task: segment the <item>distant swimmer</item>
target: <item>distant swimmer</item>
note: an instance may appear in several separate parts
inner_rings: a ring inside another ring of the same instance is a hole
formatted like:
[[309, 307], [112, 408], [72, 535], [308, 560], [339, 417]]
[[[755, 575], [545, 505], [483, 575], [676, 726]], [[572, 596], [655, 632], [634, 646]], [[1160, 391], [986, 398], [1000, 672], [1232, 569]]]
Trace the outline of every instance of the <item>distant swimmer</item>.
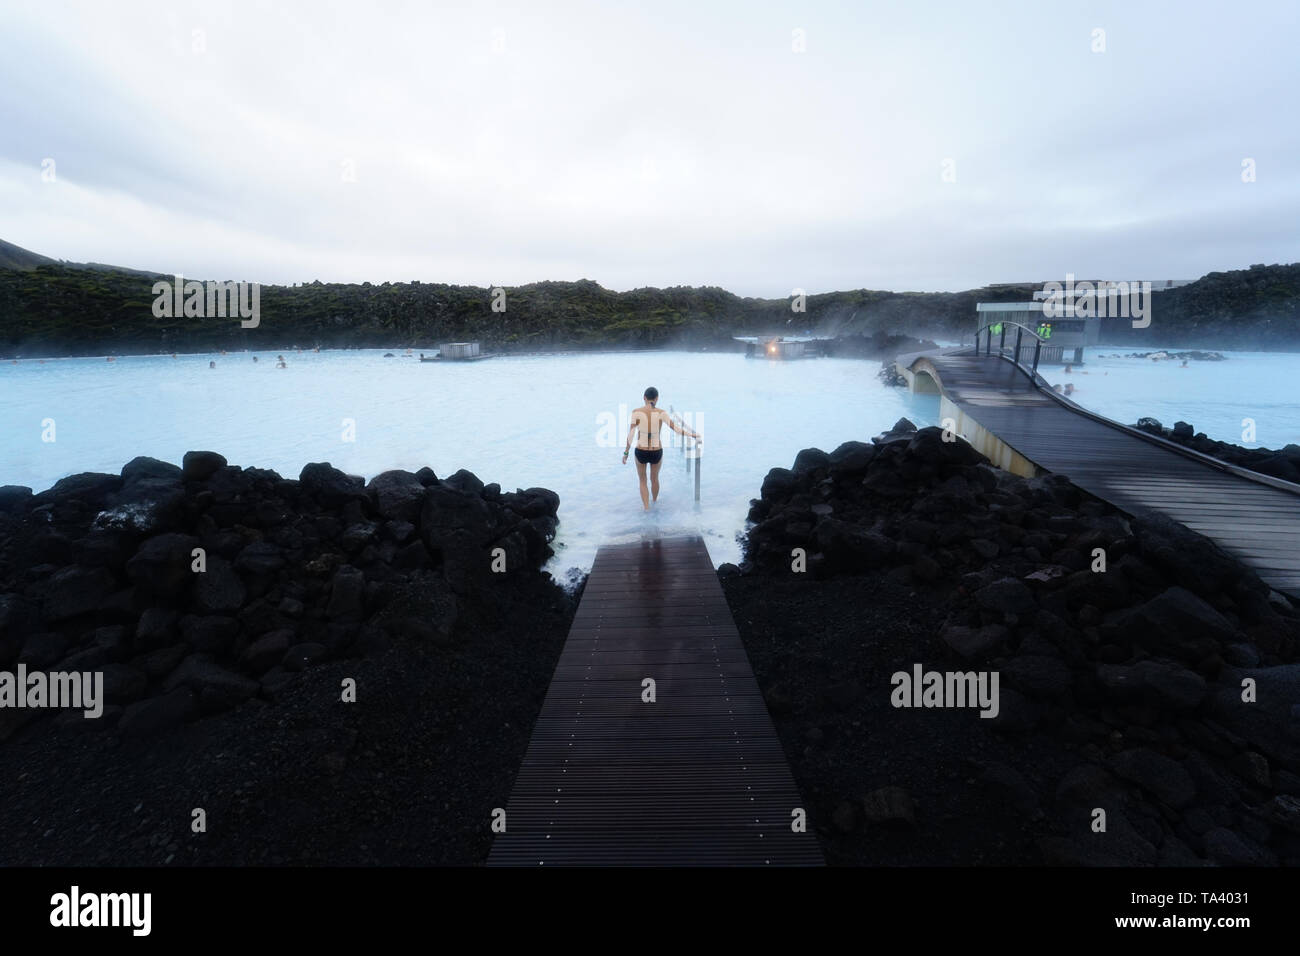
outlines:
[[216, 368], [215, 361], [210, 361], [209, 366], [210, 369], [214, 369]]
[[1064, 370], [1064, 374], [1069, 374], [1072, 372], [1072, 368], [1071, 364], [1066, 364]]
[[258, 358], [255, 354], [252, 358], [252, 362], [256, 363], [258, 362]]
[[1075, 390], [1075, 386], [1071, 383], [1065, 384], [1064, 393], [1067, 397], [1073, 394]]
[[287, 364], [282, 354], [277, 356], [278, 362], [275, 368], [287, 368]]
[[[679, 426], [668, 414], [656, 407], [658, 392], [656, 388], [650, 387], [644, 391], [645, 405], [633, 411], [622, 460], [625, 465], [635, 436], [637, 444], [635, 453], [640, 495], [644, 510], [648, 511], [652, 500], [656, 502], [660, 490], [659, 477], [663, 451], [660, 439], [661, 428], [665, 424], [674, 431], [702, 441], [700, 435], [683, 425]], [[647, 488], [647, 464], [650, 470], [650, 489]]]
[[1188, 361], [1187, 359], [1183, 359], [1180, 366], [1182, 368], [1187, 368], [1188, 366]]
[[177, 355], [176, 353], [172, 353], [171, 357], [174, 359], [177, 359]]

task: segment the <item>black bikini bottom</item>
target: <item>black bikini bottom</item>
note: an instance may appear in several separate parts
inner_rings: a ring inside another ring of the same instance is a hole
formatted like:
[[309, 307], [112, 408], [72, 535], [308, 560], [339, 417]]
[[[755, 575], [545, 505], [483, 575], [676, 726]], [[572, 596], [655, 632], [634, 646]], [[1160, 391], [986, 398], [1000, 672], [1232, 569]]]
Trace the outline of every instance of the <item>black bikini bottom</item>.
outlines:
[[636, 460], [644, 464], [655, 464], [660, 462], [663, 452], [663, 448], [651, 450], [636, 448], [635, 453]]

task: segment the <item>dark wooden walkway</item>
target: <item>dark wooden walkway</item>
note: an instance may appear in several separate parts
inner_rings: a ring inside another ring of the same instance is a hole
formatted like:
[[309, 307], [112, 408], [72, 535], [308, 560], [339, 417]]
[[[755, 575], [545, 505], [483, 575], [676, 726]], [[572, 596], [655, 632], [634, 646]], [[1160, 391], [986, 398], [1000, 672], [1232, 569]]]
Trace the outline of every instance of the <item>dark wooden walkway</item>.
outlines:
[[929, 362], [944, 394], [974, 420], [1042, 469], [1068, 476], [1079, 487], [1129, 513], [1147, 509], [1159, 511], [1206, 536], [1251, 567], [1275, 590], [1300, 596], [1300, 487], [1218, 462], [1101, 417], [1056, 394], [1003, 357], [956, 352], [930, 353], [902, 357], [910, 368]]
[[[792, 831], [792, 811], [803, 807], [702, 538], [662, 539], [600, 548], [506, 809], [506, 832], [496, 835], [487, 865], [549, 866], [564, 865], [818, 865], [824, 862], [814, 833]], [[643, 702], [643, 679], [655, 680], [655, 703]]]

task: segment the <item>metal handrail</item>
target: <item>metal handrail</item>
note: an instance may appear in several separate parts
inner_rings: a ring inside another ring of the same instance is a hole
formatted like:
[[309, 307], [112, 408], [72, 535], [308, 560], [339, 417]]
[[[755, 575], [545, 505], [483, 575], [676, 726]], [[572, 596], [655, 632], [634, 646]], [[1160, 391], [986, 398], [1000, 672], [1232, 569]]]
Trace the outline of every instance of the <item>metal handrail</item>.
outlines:
[[1081, 405], [1051, 388], [1046, 381], [1039, 377], [1032, 382], [1039, 391], [1060, 405], [1086, 418], [1170, 451], [1180, 456], [1229, 474], [1300, 496], [1300, 485], [1220, 459], [1166, 438], [1108, 418]]
[[[1088, 419], [1157, 446], [1162, 447], [1180, 456], [1234, 476], [1296, 495], [1300, 495], [1300, 485], [1229, 462], [1187, 447], [1172, 440], [1114, 420], [1081, 405], [1053, 389], [1049, 383], [1039, 375], [1036, 370], [1030, 376], [1031, 382], [1038, 391], [1058, 404]], [[1007, 360], [1028, 373], [1022, 364], [1006, 355], [1001, 355]]]
[[[1249, 481], [1300, 496], [1300, 485], [1240, 466], [1184, 446], [1171, 440], [1116, 421], [1082, 406], [1053, 389], [1048, 382], [1037, 373], [1036, 366], [1032, 372], [1018, 361], [1019, 351], [1018, 347], [1015, 359], [998, 351], [999, 355], [1029, 375], [1032, 385], [1041, 393], [1058, 404], [1090, 420], [1157, 446], [1162, 447], [1182, 457]], [[1019, 326], [1038, 339], [1040, 347], [1044, 339], [1028, 327]], [[927, 353], [911, 353], [909, 357], [913, 363]], [[975, 346], [977, 356], [979, 346], [978, 335], [990, 326], [978, 329]]]
[[[689, 446], [691, 453], [688, 453], [688, 437], [683, 433], [678, 433], [678, 439], [681, 445], [683, 458], [685, 462], [687, 474], [691, 474], [692, 468], [691, 462], [694, 461], [694, 499], [697, 503], [700, 499], [700, 479], [701, 449], [698, 440], [695, 440], [693, 445]], [[669, 413], [671, 418], [684, 428], [685, 424], [684, 418], [676, 413], [672, 405], [669, 405]]]
[[998, 351], [1000, 355], [1006, 351], [1006, 333], [1008, 324], [1016, 327], [1016, 339], [1013, 362], [1019, 367], [1024, 368], [1020, 361], [1023, 334], [1026, 332], [1035, 339], [1034, 356], [1030, 370], [1031, 376], [1036, 375], [1042, 346], [1047, 340], [1033, 329], [1019, 323], [1007, 321], [991, 322], [976, 330], [974, 344], [976, 357], [980, 354], [980, 334], [985, 332], [985, 355], [993, 355], [991, 347], [992, 330], [995, 325], [1000, 327], [1000, 342]]

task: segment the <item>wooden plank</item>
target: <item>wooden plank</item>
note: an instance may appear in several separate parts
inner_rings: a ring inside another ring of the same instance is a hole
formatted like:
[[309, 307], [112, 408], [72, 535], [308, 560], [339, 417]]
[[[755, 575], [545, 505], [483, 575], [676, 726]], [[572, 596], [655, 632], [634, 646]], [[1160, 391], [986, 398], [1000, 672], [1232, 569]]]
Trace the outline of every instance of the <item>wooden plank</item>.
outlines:
[[[599, 550], [506, 808], [507, 830], [495, 837], [488, 865], [818, 865], [824, 862], [814, 834], [790, 831], [791, 810], [802, 806], [783, 752], [701, 537], [605, 546]], [[643, 699], [646, 677], [655, 679], [655, 701]]]

